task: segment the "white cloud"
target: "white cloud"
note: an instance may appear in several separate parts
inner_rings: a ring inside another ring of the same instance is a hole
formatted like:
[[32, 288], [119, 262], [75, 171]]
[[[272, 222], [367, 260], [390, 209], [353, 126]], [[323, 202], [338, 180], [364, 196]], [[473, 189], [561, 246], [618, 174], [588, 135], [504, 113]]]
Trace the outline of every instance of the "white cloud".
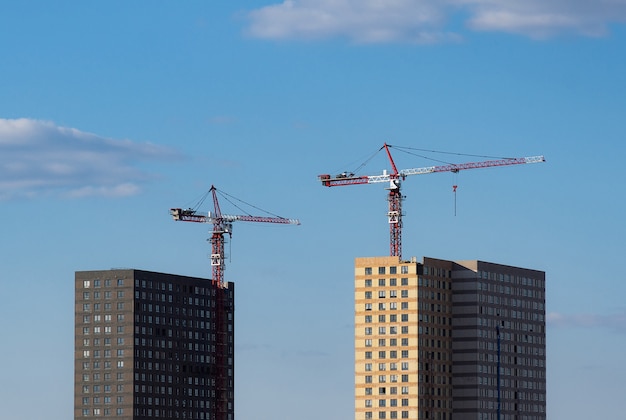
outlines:
[[549, 325], [560, 327], [596, 328], [608, 328], [618, 332], [626, 333], [626, 311], [622, 311], [621, 313], [617, 313], [605, 315], [591, 314], [572, 314], [550, 313], [547, 316], [547, 321]]
[[272, 39], [316, 39], [336, 37], [344, 37], [359, 43], [407, 42], [418, 43], [429, 43], [461, 39], [460, 34], [446, 29], [446, 24], [454, 18], [461, 17], [469, 29], [477, 31], [493, 31], [515, 33], [535, 38], [542, 38], [567, 33], [574, 33], [589, 36], [598, 36], [606, 33], [608, 24], [626, 22], [626, 0], [412, 0], [284, 0], [283, 2], [262, 7], [248, 12], [249, 25], [246, 31], [253, 37]]
[[0, 119], [0, 200], [21, 197], [36, 197], [42, 195], [55, 195], [69, 197], [102, 196], [111, 197], [132, 195], [139, 192], [139, 184], [150, 178], [148, 174], [136, 167], [139, 162], [166, 159], [176, 157], [176, 153], [166, 148], [148, 143], [140, 143], [127, 140], [116, 140], [102, 137], [72, 128], [58, 126], [51, 122], [22, 118], [24, 119]]

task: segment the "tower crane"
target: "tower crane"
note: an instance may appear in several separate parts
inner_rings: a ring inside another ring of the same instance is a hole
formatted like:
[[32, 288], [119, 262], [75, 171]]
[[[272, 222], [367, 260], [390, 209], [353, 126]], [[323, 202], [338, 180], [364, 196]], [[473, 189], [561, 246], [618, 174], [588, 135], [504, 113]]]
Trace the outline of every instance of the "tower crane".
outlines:
[[233, 307], [226, 307], [229, 301], [228, 297], [229, 293], [228, 286], [224, 280], [225, 258], [224, 249], [225, 235], [232, 236], [232, 223], [236, 221], [258, 222], [263, 223], [294, 224], [299, 226], [300, 222], [296, 219], [288, 219], [280, 217], [271, 217], [244, 215], [225, 215], [221, 213], [217, 195], [217, 189], [212, 185], [209, 191], [212, 195], [214, 210], [205, 215], [199, 213], [192, 209], [171, 208], [170, 213], [175, 221], [179, 221], [214, 224], [210, 240], [212, 248], [211, 258], [212, 274], [212, 284], [215, 288], [216, 312], [215, 329], [216, 327], [215, 342], [216, 365], [215, 374], [215, 394], [216, 402], [211, 419], [216, 420], [227, 420], [229, 411], [228, 404], [229, 397], [228, 392], [233, 385], [229, 383], [229, 367], [227, 361], [228, 356], [232, 350], [232, 344], [229, 350], [228, 329], [228, 320], [225, 316], [226, 311], [232, 311]]
[[174, 208], [170, 209], [170, 213], [175, 221], [179, 221], [203, 223], [213, 223], [212, 235], [210, 239], [212, 247], [211, 259], [212, 273], [212, 282], [220, 288], [225, 288], [224, 274], [225, 264], [224, 252], [225, 236], [227, 233], [232, 238], [232, 223], [236, 221], [300, 225], [299, 220], [279, 217], [252, 216], [250, 215], [222, 215], [217, 196], [217, 189], [212, 185], [209, 191], [211, 192], [213, 201], [214, 209], [213, 213], [209, 212], [205, 215], [197, 213], [195, 210], [189, 209]]
[[318, 176], [323, 186], [329, 187], [379, 183], [389, 182], [388, 205], [388, 219], [390, 230], [390, 255], [402, 257], [402, 211], [401, 204], [403, 197], [401, 193], [401, 182], [405, 180], [407, 176], [446, 172], [457, 173], [462, 170], [505, 166], [545, 162], [544, 156], [539, 156], [492, 160], [435, 166], [398, 170], [390, 152], [391, 145], [384, 143], [380, 150], [385, 150], [391, 166], [391, 173], [384, 170], [382, 174], [369, 176], [357, 176], [352, 173], [344, 172], [335, 176], [324, 174]]

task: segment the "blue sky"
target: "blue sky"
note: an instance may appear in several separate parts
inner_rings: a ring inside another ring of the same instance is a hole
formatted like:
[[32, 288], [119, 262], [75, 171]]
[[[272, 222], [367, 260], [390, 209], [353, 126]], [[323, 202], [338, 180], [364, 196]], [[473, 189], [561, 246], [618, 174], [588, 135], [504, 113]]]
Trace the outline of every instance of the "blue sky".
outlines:
[[[619, 418], [626, 365], [622, 362], [626, 339], [625, 283], [620, 268], [624, 250], [626, 95], [626, 1], [570, 1], [405, 0], [390, 2], [335, 0], [208, 2], [33, 1], [3, 3], [0, 18], [0, 212], [2, 235], [0, 242], [0, 331], [2, 335], [0, 397], [3, 417], [19, 420], [37, 419], [64, 420], [72, 417], [73, 369], [73, 271], [125, 267], [209, 277], [208, 225], [174, 223], [167, 209], [189, 206], [215, 183], [217, 188], [273, 213], [302, 220], [301, 227], [236, 223], [225, 278], [237, 284], [236, 410], [238, 420], [351, 419], [353, 404], [353, 258], [388, 254], [385, 189], [381, 184], [330, 189], [319, 186], [316, 175], [351, 170], [386, 142], [393, 145], [489, 156], [547, 156], [544, 164], [409, 177], [404, 183], [404, 256], [483, 260], [547, 271], [548, 322], [548, 414], [551, 419]], [[399, 168], [430, 166], [433, 162], [393, 151]], [[375, 155], [362, 174], [377, 174], [389, 167], [384, 154]], [[241, 213], [224, 202], [223, 213]], [[36, 395], [38, 410], [26, 410]], [[456, 215], [452, 187], [458, 185]]]

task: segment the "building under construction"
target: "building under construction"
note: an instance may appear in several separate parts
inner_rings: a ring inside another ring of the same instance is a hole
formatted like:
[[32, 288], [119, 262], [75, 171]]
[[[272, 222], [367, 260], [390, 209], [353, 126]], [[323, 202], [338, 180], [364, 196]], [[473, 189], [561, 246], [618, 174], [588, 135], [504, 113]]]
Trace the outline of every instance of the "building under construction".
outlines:
[[185, 419], [234, 420], [234, 284], [230, 282], [219, 285], [207, 279], [129, 269], [75, 272], [75, 370], [74, 419], [113, 418], [123, 420], [152, 419]]
[[359, 258], [355, 259], [355, 419], [514, 420], [546, 420], [546, 385], [545, 272], [479, 261], [449, 261], [425, 257], [421, 263], [414, 259], [405, 262], [398, 256]]

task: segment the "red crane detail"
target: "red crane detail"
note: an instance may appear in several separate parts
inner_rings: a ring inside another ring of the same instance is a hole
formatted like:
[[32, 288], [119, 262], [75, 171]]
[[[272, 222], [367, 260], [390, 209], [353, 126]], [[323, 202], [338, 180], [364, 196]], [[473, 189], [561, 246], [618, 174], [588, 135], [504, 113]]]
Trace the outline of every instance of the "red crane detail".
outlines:
[[[330, 187], [389, 182], [388, 192], [388, 220], [390, 228], [390, 255], [402, 257], [402, 211], [401, 204], [404, 197], [401, 194], [401, 181], [405, 180], [407, 176], [444, 172], [458, 173], [463, 170], [545, 162], [545, 157], [539, 156], [492, 160], [416, 168], [410, 169], [398, 170], [389, 150], [392, 146], [385, 143], [380, 150], [385, 149], [392, 169], [390, 174], [385, 170], [381, 175], [367, 176], [356, 176], [352, 173], [344, 172], [333, 177], [329, 174], [318, 175], [323, 186]], [[456, 192], [456, 185], [453, 190]]]
[[170, 209], [170, 213], [175, 221], [181, 221], [201, 223], [213, 223], [213, 228], [210, 240], [211, 248], [212, 284], [215, 288], [216, 304], [216, 332], [215, 346], [216, 360], [215, 379], [216, 403], [211, 420], [227, 420], [229, 411], [228, 404], [229, 399], [228, 391], [234, 386], [229, 381], [229, 368], [227, 360], [230, 353], [228, 339], [228, 320], [225, 315], [226, 306], [229, 301], [227, 284], [224, 280], [225, 258], [224, 247], [226, 234], [232, 237], [232, 222], [241, 221], [300, 225], [299, 220], [276, 217], [270, 217], [243, 215], [222, 215], [215, 187], [211, 186], [210, 191], [212, 195], [214, 211], [206, 215], [198, 214], [195, 210], [175, 208]]
[[223, 215], [221, 212], [215, 186], [211, 186], [210, 191], [212, 194], [214, 211], [204, 215], [190, 209], [185, 210], [178, 208], [173, 208], [169, 211], [175, 221], [181, 221], [203, 223], [213, 223], [213, 228], [210, 240], [212, 248], [211, 258], [212, 274], [212, 282], [221, 288], [225, 287], [224, 275], [225, 263], [225, 255], [224, 251], [225, 235], [232, 236], [232, 223], [238, 221], [300, 225], [299, 220], [279, 217], [271, 217], [244, 215]]

